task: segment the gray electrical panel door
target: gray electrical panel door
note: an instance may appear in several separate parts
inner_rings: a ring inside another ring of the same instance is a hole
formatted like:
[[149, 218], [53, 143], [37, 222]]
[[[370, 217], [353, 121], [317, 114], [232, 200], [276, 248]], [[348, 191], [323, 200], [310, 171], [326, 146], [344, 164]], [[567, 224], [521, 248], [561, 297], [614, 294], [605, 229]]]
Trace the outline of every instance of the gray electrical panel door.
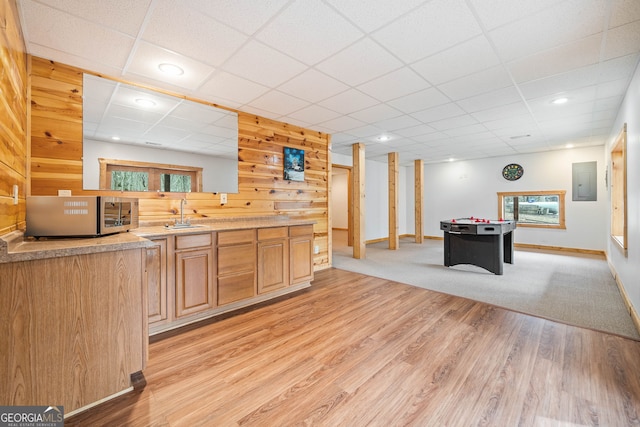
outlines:
[[597, 162], [592, 162], [572, 163], [572, 201], [597, 201]]

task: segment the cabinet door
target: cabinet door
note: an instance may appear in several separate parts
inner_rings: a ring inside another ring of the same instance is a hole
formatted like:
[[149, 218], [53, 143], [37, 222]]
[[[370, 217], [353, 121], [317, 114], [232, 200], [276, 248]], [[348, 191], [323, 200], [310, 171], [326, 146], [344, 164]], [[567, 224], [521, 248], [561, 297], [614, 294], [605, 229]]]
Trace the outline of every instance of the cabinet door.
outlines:
[[147, 253], [146, 276], [148, 291], [148, 317], [150, 325], [156, 322], [160, 322], [167, 319], [167, 238], [153, 240], [155, 246], [147, 248]]
[[176, 296], [176, 317], [180, 317], [204, 311], [215, 307], [216, 303], [214, 283], [214, 272], [213, 251], [210, 247], [200, 249], [180, 252], [176, 252], [176, 260], [175, 264], [176, 272], [176, 280], [175, 284]]
[[313, 280], [313, 258], [312, 254], [313, 242], [313, 235], [307, 236], [292, 237], [290, 240], [290, 252], [291, 256], [290, 271], [290, 282], [292, 285]]
[[258, 243], [258, 293], [264, 293], [283, 288], [289, 285], [289, 276], [288, 266], [289, 250], [286, 239], [267, 241]]

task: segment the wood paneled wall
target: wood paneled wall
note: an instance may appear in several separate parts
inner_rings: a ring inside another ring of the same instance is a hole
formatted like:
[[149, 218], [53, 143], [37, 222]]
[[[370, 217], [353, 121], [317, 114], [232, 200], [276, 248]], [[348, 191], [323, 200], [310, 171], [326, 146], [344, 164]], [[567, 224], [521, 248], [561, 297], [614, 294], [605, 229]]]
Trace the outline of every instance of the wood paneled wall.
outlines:
[[[314, 245], [319, 247], [319, 253], [314, 256], [315, 270], [329, 267], [328, 244], [329, 231], [328, 220], [328, 201], [330, 165], [330, 135], [245, 113], [239, 112], [239, 193], [228, 195], [228, 202], [222, 207], [218, 194], [210, 193], [134, 193], [140, 200], [140, 218], [142, 222], [173, 221], [179, 213], [180, 199], [186, 197], [185, 213], [191, 218], [217, 218], [284, 215], [298, 219], [311, 219], [317, 222], [314, 226]], [[117, 192], [82, 191], [82, 78], [83, 70], [44, 59], [31, 57], [32, 104], [31, 195], [56, 195], [58, 189], [70, 189], [74, 195], [87, 194], [121, 194]], [[287, 181], [283, 179], [283, 147], [305, 149], [305, 182]]]
[[[0, 235], [10, 232], [19, 228], [23, 228], [25, 224], [25, 196], [27, 189], [27, 163], [28, 142], [27, 65], [24, 40], [20, 27], [15, 0], [0, 1], [0, 188]], [[19, 196], [18, 205], [14, 204], [13, 195], [13, 185], [18, 185]]]

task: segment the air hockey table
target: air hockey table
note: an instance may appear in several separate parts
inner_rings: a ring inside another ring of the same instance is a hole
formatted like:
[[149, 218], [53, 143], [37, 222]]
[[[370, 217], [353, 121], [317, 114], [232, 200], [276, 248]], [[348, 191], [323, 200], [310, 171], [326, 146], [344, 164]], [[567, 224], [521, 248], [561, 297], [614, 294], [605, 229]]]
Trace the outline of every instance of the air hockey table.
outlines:
[[503, 262], [513, 264], [514, 231], [516, 227], [516, 222], [512, 220], [490, 220], [471, 217], [440, 221], [440, 228], [444, 233], [444, 265], [448, 267], [460, 264], [471, 264], [485, 269], [497, 275], [503, 275]]

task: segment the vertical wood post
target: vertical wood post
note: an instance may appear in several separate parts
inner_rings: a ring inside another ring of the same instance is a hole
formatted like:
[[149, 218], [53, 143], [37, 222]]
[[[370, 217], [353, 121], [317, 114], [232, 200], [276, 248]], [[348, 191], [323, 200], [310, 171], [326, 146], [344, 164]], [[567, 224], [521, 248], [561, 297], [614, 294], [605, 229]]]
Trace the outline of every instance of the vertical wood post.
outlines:
[[423, 243], [424, 239], [423, 209], [424, 203], [424, 193], [423, 189], [424, 185], [424, 165], [422, 159], [416, 159], [414, 162], [414, 178], [415, 194], [414, 198], [415, 208], [415, 243]]
[[388, 153], [388, 199], [389, 231], [389, 249], [397, 250], [399, 246], [398, 203], [399, 198], [398, 193], [398, 180], [399, 174], [398, 159], [399, 157], [397, 152]]
[[[328, 204], [327, 215], [327, 247], [328, 265], [332, 267], [332, 254], [333, 250], [332, 245], [333, 238], [332, 234], [333, 214], [331, 207], [332, 193], [332, 184], [333, 186], [332, 178], [331, 135], [327, 135], [327, 158], [326, 162], [327, 190], [327, 200]], [[313, 244], [315, 247], [315, 240]], [[313, 264], [315, 266], [315, 260]]]
[[353, 228], [354, 232], [353, 251], [353, 257], [357, 259], [362, 259], [366, 257], [365, 230], [365, 148], [363, 143], [356, 143], [352, 145], [353, 177]]

